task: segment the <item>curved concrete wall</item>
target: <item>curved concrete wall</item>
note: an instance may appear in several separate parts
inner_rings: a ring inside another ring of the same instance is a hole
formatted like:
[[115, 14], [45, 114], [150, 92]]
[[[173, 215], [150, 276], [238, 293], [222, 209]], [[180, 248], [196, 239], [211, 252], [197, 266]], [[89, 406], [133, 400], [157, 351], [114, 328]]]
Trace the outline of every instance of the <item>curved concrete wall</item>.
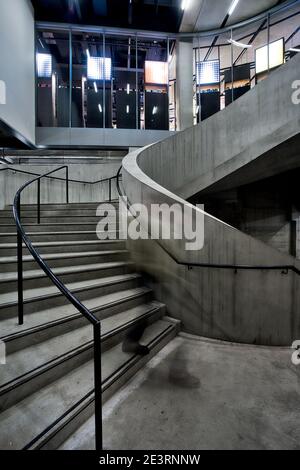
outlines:
[[[261, 156], [266, 156], [266, 164], [263, 168], [264, 174], [260, 173], [260, 178], [266, 177], [284, 169], [282, 164], [283, 157], [286, 162], [286, 171], [299, 163], [299, 144], [297, 152], [293, 146], [283, 149], [280, 155], [270, 152], [275, 148], [298, 135], [300, 127], [300, 104], [296, 105], [292, 103], [292, 85], [295, 81], [300, 80], [300, 53], [286, 64], [272, 73], [268, 79], [261, 82], [251, 90], [225, 109], [205, 121], [200, 125], [192, 127], [165, 140], [147, 152], [149, 157], [142, 160], [142, 168], [145, 173], [163, 186], [186, 199], [214, 184], [254, 161], [259, 160]], [[293, 152], [290, 159], [289, 151]]]
[[[160, 240], [160, 244], [152, 240], [128, 241], [139, 268], [148, 276], [158, 298], [166, 303], [169, 314], [181, 320], [185, 331], [204, 336], [231, 341], [270, 345], [290, 345], [293, 340], [300, 338], [300, 277], [291, 271], [287, 273], [277, 270], [226, 270], [215, 268], [189, 268], [177, 264], [160, 246], [164, 246], [178, 260], [199, 263], [267, 265], [300, 265], [294, 258], [281, 253], [259, 241], [244, 234], [206, 213], [202, 213], [204, 225], [204, 244], [202, 250], [186, 252], [185, 247], [186, 240]], [[152, 203], [176, 204], [192, 207], [191, 217], [195, 217], [198, 210], [177, 195], [183, 192], [180, 188], [188, 185], [188, 179], [195, 178], [196, 174], [205, 175], [206, 183], [212, 183], [219, 167], [223, 164], [227, 172], [233, 171], [232, 161], [238, 161], [240, 166], [267, 149], [299, 132], [299, 108], [291, 103], [291, 79], [298, 74], [294, 72], [292, 65], [299, 65], [300, 56], [254, 89], [227, 109], [200, 125], [166, 140], [130, 154], [123, 161], [123, 187], [131, 203], [144, 203], [149, 210]], [[277, 83], [279, 105], [273, 95], [273, 114], [269, 115], [271, 103], [268, 95], [264, 96], [263, 91], [268, 83]], [[236, 133], [233, 121], [239, 129], [250, 130], [245, 140], [235, 139]], [[282, 117], [280, 112], [283, 96], [290, 99]], [[251, 108], [246, 111], [245, 103], [251, 96], [255, 98]], [[236, 114], [243, 113], [246, 119], [240, 121]], [[229, 118], [224, 130], [221, 123]], [[280, 89], [280, 82], [283, 87], [288, 87], [290, 91]], [[252, 119], [251, 113], [261, 122]], [[289, 71], [289, 79], [284, 78]]]

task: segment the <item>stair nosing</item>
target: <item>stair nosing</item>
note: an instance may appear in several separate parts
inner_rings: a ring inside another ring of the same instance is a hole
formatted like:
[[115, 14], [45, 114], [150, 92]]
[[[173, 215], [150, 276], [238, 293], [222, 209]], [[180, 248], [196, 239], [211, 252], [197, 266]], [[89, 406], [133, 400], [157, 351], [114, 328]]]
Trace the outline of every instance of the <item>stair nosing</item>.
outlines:
[[[114, 262], [108, 262], [89, 264], [89, 269], [87, 269], [86, 265], [76, 265], [76, 268], [81, 268], [74, 271], [70, 270], [57, 274], [60, 276], [79, 273], [83, 271], [85, 272], [89, 272], [126, 266], [133, 266], [135, 262], [129, 261], [116, 261]], [[44, 278], [48, 277], [41, 268], [38, 274], [30, 276], [26, 276], [26, 272], [25, 270], [24, 275], [23, 281], [25, 281]], [[17, 282], [17, 275], [18, 274], [14, 273], [14, 277], [2, 279], [0, 277], [0, 285], [5, 283], [12, 282]], [[56, 274], [56, 269], [63, 269], [63, 267], [56, 267], [51, 270]], [[101, 265], [105, 265], [102, 268]], [[91, 266], [97, 266], [92, 268]], [[30, 269], [28, 272], [27, 273], [30, 273]]]
[[[69, 259], [90, 257], [97, 256], [113, 255], [118, 254], [122, 254], [129, 253], [129, 250], [125, 249], [118, 250], [112, 250], [94, 251], [78, 252], [74, 252], [52, 253], [42, 254], [43, 260], [48, 261], [54, 261], [62, 259]], [[17, 256], [7, 256], [9, 257], [0, 257], [0, 265], [9, 264], [17, 264], [18, 262]], [[23, 263], [27, 263], [36, 262], [32, 255], [24, 255], [23, 258]], [[3, 258], [8, 258], [4, 260]]]
[[[0, 386], [0, 397], [30, 381], [66, 361], [90, 349], [93, 345], [94, 341], [90, 340], [72, 349], [70, 349], [62, 354], [36, 367], [5, 383]], [[152, 308], [137, 318], [128, 321], [109, 331], [101, 336], [101, 342], [105, 342], [114, 336], [129, 328], [133, 325], [138, 324], [147, 318], [152, 316], [162, 308], [160, 305]]]
[[[41, 324], [20, 332], [12, 333], [8, 335], [4, 336], [0, 338], [3, 342], [7, 343], [35, 333], [40, 332], [49, 328], [52, 328], [64, 323], [75, 320], [79, 318], [84, 318], [80, 312], [76, 312], [78, 313], [73, 313], [52, 321]], [[140, 288], [141, 291], [113, 301], [100, 306], [89, 309], [90, 313], [98, 313], [109, 308], [116, 306], [129, 301], [143, 296], [151, 293], [152, 289], [145, 287]], [[125, 290], [119, 292], [126, 292], [126, 288]], [[74, 312], [76, 309], [74, 306]]]
[[[68, 421], [56, 431], [54, 435], [66, 426], [70, 421], [94, 401], [94, 395], [95, 389], [92, 389], [70, 407], [59, 417], [55, 420], [27, 444], [23, 448], [23, 450], [27, 450], [44, 437], [45, 437], [48, 432], [52, 430], [69, 415]], [[103, 393], [139, 361], [143, 359], [143, 356], [135, 354], [126, 361], [112, 374], [102, 382], [102, 393]], [[176, 329], [174, 325], [169, 325], [147, 344], [151, 351], [155, 348], [158, 343], [170, 334], [172, 330]], [[53, 435], [51, 435], [39, 444], [39, 448], [51, 439]], [[81, 405], [86, 401], [86, 402], [82, 407]]]
[[[71, 290], [72, 293], [78, 293], [99, 288], [100, 287], [106, 287], [112, 285], [116, 285], [124, 283], [128, 281], [141, 278], [141, 275], [137, 273], [129, 273], [123, 275], [127, 277], [126, 278], [113, 281], [101, 282], [100, 278], [98, 284], [94, 284], [90, 286], [85, 286], [77, 288]], [[54, 292], [35, 297], [27, 298], [23, 300], [23, 304], [28, 304], [58, 297], [63, 296], [62, 292], [58, 290], [57, 292]], [[18, 305], [18, 300], [16, 299], [15, 301], [7, 303], [0, 303], [0, 313], [2, 309], [9, 308]], [[106, 280], [103, 277], [102, 280]], [[0, 323], [1, 326], [1, 320]]]

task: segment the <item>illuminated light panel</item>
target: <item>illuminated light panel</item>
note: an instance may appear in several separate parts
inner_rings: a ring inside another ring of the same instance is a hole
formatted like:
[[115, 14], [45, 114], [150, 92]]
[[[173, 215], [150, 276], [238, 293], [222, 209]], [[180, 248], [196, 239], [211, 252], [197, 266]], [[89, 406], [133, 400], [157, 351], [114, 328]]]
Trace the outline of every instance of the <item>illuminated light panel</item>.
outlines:
[[[272, 69], [281, 65], [284, 63], [284, 39], [279, 40], [269, 44], [269, 69]], [[254, 51], [256, 52], [255, 64], [256, 62], [256, 74], [264, 72], [268, 70], [268, 46], [266, 45]]]
[[166, 85], [168, 84], [168, 62], [154, 61], [145, 61], [145, 83], [149, 84]]
[[37, 56], [37, 74], [39, 78], [51, 78], [52, 74], [52, 58], [51, 54], [42, 53], [38, 53]]
[[87, 71], [87, 75], [88, 79], [93, 80], [111, 80], [111, 71], [112, 67], [111, 58], [107, 58], [99, 57], [88, 56]]
[[239, 0], [233, 0], [233, 1], [228, 11], [228, 15], [231, 16], [236, 8], [239, 2]]
[[197, 85], [201, 85], [218, 84], [220, 81], [220, 65], [219, 60], [213, 60], [211, 61], [197, 62]]

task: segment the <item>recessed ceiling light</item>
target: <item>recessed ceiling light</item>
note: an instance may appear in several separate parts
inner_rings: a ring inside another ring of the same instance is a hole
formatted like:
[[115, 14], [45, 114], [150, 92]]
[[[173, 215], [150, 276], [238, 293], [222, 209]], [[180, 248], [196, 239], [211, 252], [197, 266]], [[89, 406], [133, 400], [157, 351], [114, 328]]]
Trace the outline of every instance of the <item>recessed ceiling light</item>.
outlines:
[[228, 14], [230, 17], [236, 8], [239, 2], [239, 0], [233, 0], [233, 1], [228, 11]]
[[189, 2], [190, 0], [182, 0], [181, 7], [181, 8], [183, 11], [188, 8]]

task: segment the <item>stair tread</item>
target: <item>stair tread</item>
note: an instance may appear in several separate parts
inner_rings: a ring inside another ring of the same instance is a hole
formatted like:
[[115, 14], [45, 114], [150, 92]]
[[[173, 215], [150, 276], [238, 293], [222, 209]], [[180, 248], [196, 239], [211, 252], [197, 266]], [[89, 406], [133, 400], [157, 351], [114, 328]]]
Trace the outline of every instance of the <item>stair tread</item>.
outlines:
[[[0, 426], [0, 448], [5, 449], [18, 449], [22, 448], [63, 414], [68, 409], [94, 388], [93, 367], [93, 359], [70, 372], [64, 376], [24, 399], [15, 405], [1, 413]], [[135, 356], [131, 353], [124, 353], [122, 350], [122, 344], [118, 345], [104, 352], [102, 358], [102, 372], [103, 382], [114, 373], [129, 360]], [[149, 344], [163, 332], [172, 324], [164, 320], [159, 320], [145, 329], [141, 344]]]
[[[129, 266], [135, 264], [130, 261], [117, 261], [115, 262], [92, 263], [84, 265], [72, 266], [67, 266], [55, 268], [51, 268], [55, 275], [60, 275], [81, 272], [85, 272], [89, 270], [103, 269], [107, 269], [117, 267]], [[45, 273], [40, 269], [35, 270], [30, 270], [24, 271], [23, 276], [24, 280], [29, 279], [41, 277], [47, 277]], [[8, 273], [0, 273], [0, 281], [17, 281], [17, 273], [6, 272]]]
[[[63, 245], [64, 246], [68, 246], [89, 245], [95, 245], [99, 244], [100, 246], [104, 244], [104, 245], [108, 243], [122, 243], [122, 240], [117, 239], [115, 240], [100, 240], [94, 239], [96, 240], [89, 240], [67, 241], [45, 242], [33, 242], [33, 246], [36, 247], [54, 247]], [[18, 248], [17, 247], [17, 243], [0, 243], [0, 249]], [[23, 248], [27, 245], [23, 244]]]
[[[73, 329], [63, 334], [49, 338], [44, 341], [22, 349], [7, 356], [7, 363], [1, 374], [0, 383], [0, 390], [3, 385], [37, 368], [42, 366], [48, 362], [68, 353], [69, 352], [93, 340], [93, 332], [90, 324], [87, 321], [84, 325], [74, 330]], [[102, 336], [122, 326], [131, 321], [136, 320], [154, 308], [158, 308], [161, 304], [153, 302], [144, 304], [121, 312], [113, 315], [102, 320]]]
[[[115, 283], [132, 279], [137, 279], [141, 277], [138, 273], [131, 273], [129, 274], [123, 274], [96, 279], [91, 279], [83, 280], [65, 284], [68, 289], [72, 292], [80, 290], [84, 290], [86, 288], [90, 288], [94, 286], [103, 286]], [[25, 289], [23, 292], [24, 301], [31, 301], [38, 298], [42, 297], [46, 297], [52, 294], [60, 293], [59, 289], [53, 284], [48, 286], [29, 289]], [[0, 294], [0, 308], [4, 305], [8, 305], [17, 303], [18, 299], [18, 295], [17, 291], [8, 293]]]
[[[67, 231], [49, 232], [26, 232], [27, 236], [38, 235], [57, 235], [66, 234], [70, 235], [75, 234], [95, 234], [95, 230], [91, 231], [71, 231], [65, 232]], [[0, 238], [6, 236], [15, 236], [16, 234], [16, 232], [0, 232]]]
[[[43, 254], [42, 257], [45, 261], [49, 260], [62, 259], [70, 259], [82, 257], [88, 257], [108, 255], [128, 253], [128, 250], [124, 249], [119, 250], [111, 250], [97, 251], [75, 252], [57, 253]], [[0, 264], [11, 263], [17, 263], [18, 260], [17, 256], [8, 256], [6, 257], [0, 257]], [[32, 255], [23, 255], [23, 262], [30, 262], [34, 260]]]
[[[1, 326], [1, 336], [2, 340], [7, 335], [27, 330], [31, 328], [68, 317], [78, 314], [77, 310], [70, 302], [63, 305], [47, 308], [38, 312], [30, 313], [26, 314], [24, 325], [18, 326], [16, 317], [4, 319], [0, 322]], [[131, 297], [144, 295], [152, 291], [147, 287], [143, 286], [130, 289], [121, 290], [108, 294], [96, 296], [90, 299], [85, 300], [84, 304], [89, 310], [102, 309], [111, 305], [117, 302], [123, 301]]]

